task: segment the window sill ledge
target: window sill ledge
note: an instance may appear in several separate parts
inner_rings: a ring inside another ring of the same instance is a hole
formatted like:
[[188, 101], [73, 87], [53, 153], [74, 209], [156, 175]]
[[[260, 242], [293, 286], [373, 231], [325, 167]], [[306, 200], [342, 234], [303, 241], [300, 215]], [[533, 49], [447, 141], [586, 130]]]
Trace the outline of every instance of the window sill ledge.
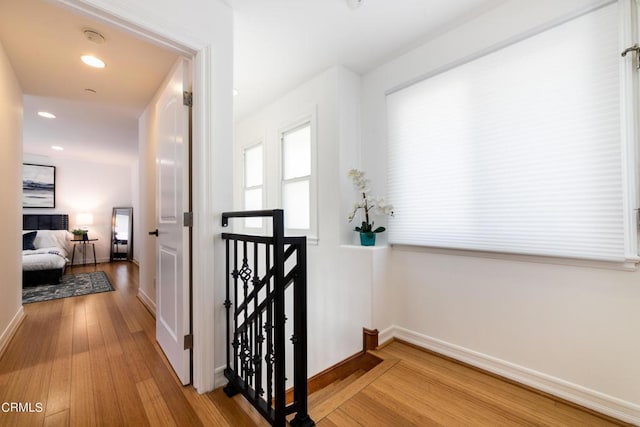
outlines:
[[480, 251], [419, 246], [392, 244], [390, 246], [392, 250], [404, 252], [416, 252], [469, 257], [535, 263], [561, 265], [580, 267], [627, 271], [632, 272], [637, 271], [638, 264], [640, 260], [638, 257], [618, 261], [581, 259], [573, 258], [533, 255]]
[[341, 248], [360, 250], [371, 251], [379, 250], [388, 249], [390, 248], [390, 246], [385, 244], [386, 245], [365, 246], [353, 244], [352, 245], [346, 244], [340, 245]]

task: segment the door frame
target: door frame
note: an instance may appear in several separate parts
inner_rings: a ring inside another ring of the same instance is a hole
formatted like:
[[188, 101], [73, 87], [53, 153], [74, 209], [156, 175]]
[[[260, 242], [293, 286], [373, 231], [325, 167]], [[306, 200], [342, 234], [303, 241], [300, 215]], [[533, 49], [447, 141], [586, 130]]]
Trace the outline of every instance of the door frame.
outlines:
[[[220, 385], [220, 378], [215, 378], [216, 363], [223, 363], [215, 360], [214, 344], [216, 340], [214, 311], [210, 307], [216, 307], [215, 287], [224, 271], [223, 247], [220, 237], [220, 214], [232, 206], [231, 188], [225, 189], [220, 183], [231, 182], [232, 176], [231, 162], [214, 157], [214, 147], [217, 153], [232, 153], [233, 106], [232, 93], [232, 49], [223, 45], [216, 50], [211, 40], [198, 39], [187, 26], [168, 25], [158, 13], [151, 13], [143, 7], [128, 5], [124, 1], [108, 0], [54, 0], [59, 4], [97, 19], [154, 43], [171, 49], [192, 60], [193, 79], [192, 140], [193, 159], [191, 175], [193, 182], [191, 190], [194, 218], [193, 229], [193, 250], [191, 254], [193, 290], [192, 299], [193, 333], [193, 386], [201, 393], [209, 391]], [[221, 32], [232, 30], [232, 9], [227, 5], [228, 28], [222, 25]], [[214, 51], [219, 62], [229, 59], [228, 69], [220, 70], [214, 62]], [[216, 88], [216, 105], [213, 101], [214, 81]]]

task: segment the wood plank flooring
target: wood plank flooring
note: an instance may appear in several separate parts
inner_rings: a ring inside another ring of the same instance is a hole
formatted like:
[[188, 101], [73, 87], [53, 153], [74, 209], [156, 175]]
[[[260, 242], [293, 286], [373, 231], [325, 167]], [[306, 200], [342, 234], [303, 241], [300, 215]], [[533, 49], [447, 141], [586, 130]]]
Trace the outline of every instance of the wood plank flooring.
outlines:
[[[0, 361], [0, 402], [14, 402], [31, 405], [32, 412], [0, 412], [0, 426], [257, 426], [269, 425], [239, 395], [229, 399], [220, 389], [202, 396], [191, 387], [182, 387], [155, 340], [155, 321], [136, 296], [138, 285], [138, 269], [134, 264], [121, 262], [74, 268], [70, 272], [102, 270], [107, 273], [117, 291], [24, 305], [26, 317]], [[362, 372], [310, 398], [310, 412], [320, 427], [353, 426], [507, 425], [590, 426], [616, 425], [616, 423], [451, 361], [400, 343], [394, 343], [377, 352], [385, 361], [369, 372]], [[42, 404], [42, 411], [38, 412], [36, 403]]]
[[315, 411], [318, 427], [351, 426], [433, 426], [437, 425], [496, 426], [612, 426], [625, 424], [540, 394], [536, 392], [445, 358], [399, 342], [395, 342], [374, 353], [385, 360], [380, 365], [393, 363], [383, 374], [369, 378], [371, 371], [358, 379], [368, 383], [328, 414], [322, 413], [320, 405], [311, 409], [312, 417]]
[[[107, 274], [117, 291], [24, 305], [26, 318], [0, 361], [0, 402], [31, 403], [35, 411], [24, 413], [0, 413], [0, 426], [117, 426], [121, 425], [144, 426], [232, 426], [209, 398], [197, 394], [191, 387], [183, 387], [170, 369], [164, 356], [155, 341], [155, 321], [137, 298], [138, 270], [134, 264], [121, 262], [87, 267], [73, 267], [70, 272], [104, 270]], [[43, 412], [37, 412], [35, 406], [39, 401], [43, 406]]]

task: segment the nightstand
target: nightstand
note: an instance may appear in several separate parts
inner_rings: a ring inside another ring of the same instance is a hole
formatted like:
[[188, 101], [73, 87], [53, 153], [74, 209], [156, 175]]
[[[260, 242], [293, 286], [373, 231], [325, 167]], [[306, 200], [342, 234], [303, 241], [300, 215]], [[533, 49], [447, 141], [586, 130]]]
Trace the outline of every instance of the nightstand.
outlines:
[[73, 249], [71, 264], [72, 267], [74, 264], [76, 246], [81, 245], [83, 260], [83, 264], [81, 265], [86, 265], [86, 255], [87, 245], [91, 245], [93, 251], [94, 267], [97, 263], [95, 249], [95, 241], [98, 241], [98, 239], [89, 239], [85, 240], [69, 240], [74, 244]]

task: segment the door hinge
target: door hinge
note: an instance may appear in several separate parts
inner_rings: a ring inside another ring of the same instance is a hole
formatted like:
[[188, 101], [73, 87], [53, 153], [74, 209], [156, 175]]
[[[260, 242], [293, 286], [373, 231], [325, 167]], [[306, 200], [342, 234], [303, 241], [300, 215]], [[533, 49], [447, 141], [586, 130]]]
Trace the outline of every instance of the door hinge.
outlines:
[[184, 350], [192, 349], [193, 347], [193, 335], [191, 334], [184, 336]]
[[183, 94], [183, 105], [191, 107], [193, 106], [193, 93], [188, 91], [184, 91]]
[[184, 212], [183, 215], [183, 226], [186, 227], [193, 227], [193, 213], [191, 212]]
[[621, 56], [624, 57], [629, 53], [631, 52], [635, 52], [637, 57], [636, 58], [636, 68], [640, 70], [640, 47], [637, 43], [630, 47], [629, 47], [622, 52], [621, 51]]

